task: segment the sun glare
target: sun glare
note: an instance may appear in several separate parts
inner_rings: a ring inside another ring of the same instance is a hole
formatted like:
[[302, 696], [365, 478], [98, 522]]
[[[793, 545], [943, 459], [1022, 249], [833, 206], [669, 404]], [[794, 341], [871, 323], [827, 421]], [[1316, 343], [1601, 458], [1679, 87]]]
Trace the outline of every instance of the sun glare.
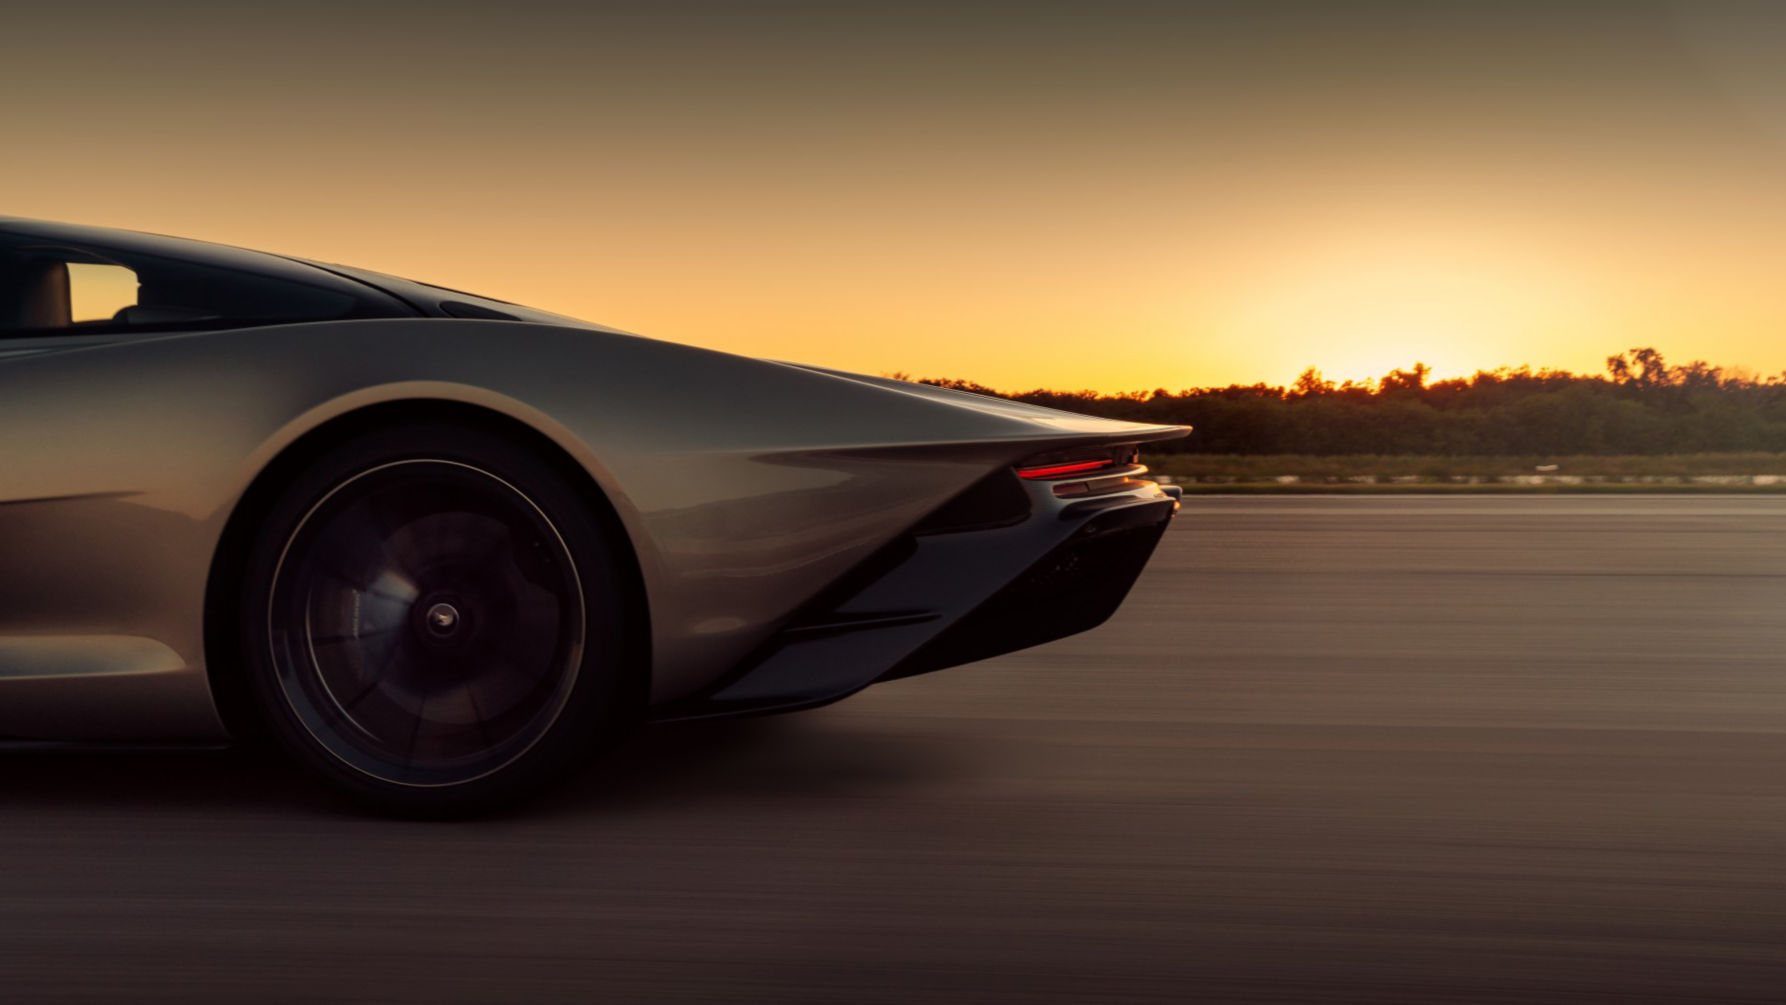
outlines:
[[1331, 380], [1373, 380], [1391, 370], [1425, 362], [1437, 377], [1456, 376], [1544, 355], [1546, 337], [1571, 326], [1580, 311], [1555, 281], [1516, 261], [1455, 253], [1420, 256], [1348, 255], [1343, 261], [1315, 260], [1234, 293], [1231, 315], [1219, 320], [1221, 333], [1243, 345], [1274, 346], [1273, 379], [1290, 380], [1306, 366], [1315, 366]]

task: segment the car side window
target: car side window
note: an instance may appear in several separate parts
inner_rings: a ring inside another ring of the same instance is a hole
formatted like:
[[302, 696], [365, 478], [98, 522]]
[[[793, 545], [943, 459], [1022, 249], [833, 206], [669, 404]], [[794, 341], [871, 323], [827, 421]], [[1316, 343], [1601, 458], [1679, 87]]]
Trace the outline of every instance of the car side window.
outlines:
[[138, 306], [139, 281], [135, 272], [126, 266], [105, 263], [70, 262], [67, 266], [71, 325], [113, 320], [119, 312]]
[[397, 314], [386, 306], [346, 291], [214, 264], [125, 250], [77, 246], [0, 234], [0, 338], [12, 337], [196, 330], [256, 326]]

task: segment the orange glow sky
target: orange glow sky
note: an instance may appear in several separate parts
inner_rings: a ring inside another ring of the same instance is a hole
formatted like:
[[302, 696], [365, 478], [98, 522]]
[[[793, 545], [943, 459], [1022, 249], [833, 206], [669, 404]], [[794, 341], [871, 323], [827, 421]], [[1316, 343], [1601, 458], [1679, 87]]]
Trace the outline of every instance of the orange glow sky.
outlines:
[[1786, 4], [1751, 3], [1427, 2], [663, 4], [636, 14], [598, 4], [573, 12], [522, 0], [504, 5], [312, 5], [277, 15], [250, 4], [47, 5], [9, 16], [0, 40], [1, 213], [191, 236], [380, 269], [707, 347], [866, 371], [961, 377], [1001, 387], [1154, 388], [1290, 380], [1308, 364], [1337, 379], [1370, 377], [1423, 359], [1441, 376], [1518, 362], [1598, 372], [1606, 355], [1639, 345], [1773, 374], [1786, 362]]

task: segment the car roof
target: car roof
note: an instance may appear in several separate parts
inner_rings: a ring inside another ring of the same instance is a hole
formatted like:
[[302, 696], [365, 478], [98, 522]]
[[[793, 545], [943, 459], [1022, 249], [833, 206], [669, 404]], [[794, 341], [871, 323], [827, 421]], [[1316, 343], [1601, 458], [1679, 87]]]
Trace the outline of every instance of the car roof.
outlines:
[[621, 334], [629, 334], [618, 329], [509, 302], [364, 269], [186, 238], [120, 229], [0, 216], [0, 234], [18, 235], [59, 244], [90, 245], [185, 260], [315, 284], [345, 284], [361, 289], [369, 287], [410, 306], [431, 302], [470, 301], [524, 321], [579, 327]]
[[301, 261], [283, 256], [204, 241], [125, 230], [10, 217], [0, 217], [0, 234], [21, 236], [54, 244], [88, 245], [128, 252], [179, 259], [318, 285], [350, 284], [358, 288], [368, 285]]

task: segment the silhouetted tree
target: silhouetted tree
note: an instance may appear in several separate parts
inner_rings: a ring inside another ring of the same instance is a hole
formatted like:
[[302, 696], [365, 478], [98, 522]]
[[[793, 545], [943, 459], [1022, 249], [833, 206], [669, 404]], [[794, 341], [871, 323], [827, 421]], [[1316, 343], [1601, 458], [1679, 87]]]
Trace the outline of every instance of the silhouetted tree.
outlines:
[[930, 379], [926, 383], [1130, 421], [1190, 424], [1198, 429], [1191, 438], [1162, 445], [1160, 449], [1205, 453], [1270, 454], [1396, 453], [1454, 455], [1486, 455], [1786, 451], [1786, 372], [1763, 379], [1698, 360], [1671, 368], [1658, 350], [1644, 346], [1607, 358], [1607, 376], [1582, 376], [1565, 371], [1507, 367], [1429, 383], [1430, 369], [1423, 363], [1391, 371], [1377, 381], [1332, 383], [1311, 366], [1288, 388], [1265, 384], [1113, 394], [1039, 389], [1009, 395], [970, 381]]

